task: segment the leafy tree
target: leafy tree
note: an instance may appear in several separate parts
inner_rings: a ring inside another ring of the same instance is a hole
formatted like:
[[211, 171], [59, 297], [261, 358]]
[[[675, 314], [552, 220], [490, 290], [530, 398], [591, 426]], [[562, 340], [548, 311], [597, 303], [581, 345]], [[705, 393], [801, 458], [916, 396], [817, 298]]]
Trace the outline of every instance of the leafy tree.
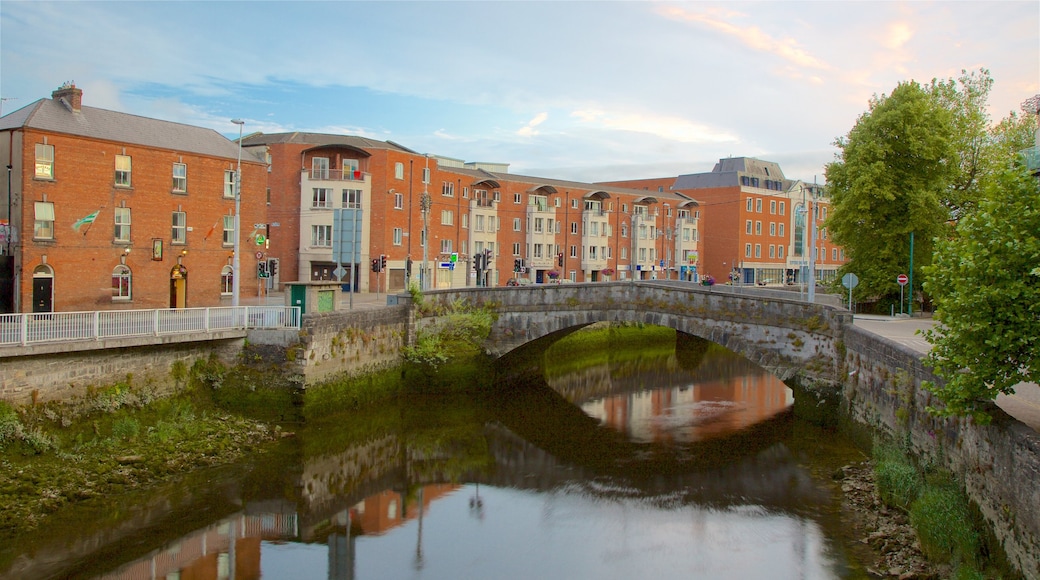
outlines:
[[945, 234], [948, 211], [942, 203], [953, 175], [955, 155], [953, 114], [934, 95], [915, 82], [905, 82], [897, 86], [890, 96], [875, 96], [848, 135], [835, 143], [841, 150], [836, 159], [826, 167], [826, 176], [831, 196], [832, 212], [826, 224], [836, 244], [843, 246], [849, 259], [840, 272], [855, 272], [861, 280], [855, 292], [862, 297], [899, 293], [896, 277], [909, 267], [910, 233], [915, 233], [913, 266], [916, 274], [931, 261], [932, 239]]
[[1011, 394], [1016, 383], [1040, 381], [1040, 181], [1020, 167], [1005, 170], [987, 182], [977, 209], [960, 219], [953, 236], [937, 241], [933, 264], [925, 270], [928, 277], [924, 287], [935, 299], [937, 327], [924, 334], [933, 346], [926, 360], [946, 382], [943, 386], [927, 385], [944, 405], [932, 411], [942, 416], [969, 415], [984, 422], [990, 419], [980, 408], [980, 402], [995, 398], [998, 393]]
[[993, 82], [988, 70], [983, 68], [978, 71], [962, 71], [960, 78], [943, 80], [933, 79], [928, 89], [939, 104], [951, 112], [953, 121], [952, 143], [957, 153], [950, 178], [949, 186], [940, 199], [953, 218], [966, 211], [970, 211], [978, 197], [979, 179], [983, 175], [987, 153], [987, 134], [990, 118], [986, 110], [989, 95]]

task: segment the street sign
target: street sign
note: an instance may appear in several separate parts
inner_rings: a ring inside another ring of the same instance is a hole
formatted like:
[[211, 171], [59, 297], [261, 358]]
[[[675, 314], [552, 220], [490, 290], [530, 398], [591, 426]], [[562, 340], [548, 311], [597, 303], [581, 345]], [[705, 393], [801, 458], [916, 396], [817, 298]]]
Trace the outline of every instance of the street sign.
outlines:
[[344, 277], [347, 272], [347, 270], [341, 266], [338, 266], [333, 272], [337, 279], [338, 280], [342, 281]]
[[897, 276], [897, 281], [900, 286], [905, 286], [908, 282], [908, 276], [904, 274], [901, 274]]
[[255, 258], [258, 260], [262, 259], [264, 255], [264, 253], [260, 251], [259, 251], [255, 253]]
[[858, 285], [858, 276], [853, 273], [846, 273], [842, 278], [842, 285], [850, 290], [854, 288]]

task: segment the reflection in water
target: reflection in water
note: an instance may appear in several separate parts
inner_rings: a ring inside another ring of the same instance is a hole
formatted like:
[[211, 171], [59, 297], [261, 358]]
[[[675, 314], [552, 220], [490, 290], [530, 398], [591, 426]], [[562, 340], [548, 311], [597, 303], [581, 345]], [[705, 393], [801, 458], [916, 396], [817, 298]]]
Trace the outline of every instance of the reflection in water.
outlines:
[[774, 416], [793, 404], [793, 393], [779, 379], [761, 370], [749, 369], [748, 374], [723, 381], [710, 381], [674, 386], [662, 385], [657, 388], [610, 396], [585, 403], [580, 407], [587, 413], [613, 428], [625, 433], [634, 441], [647, 442], [675, 442], [688, 443], [729, 434]]
[[[282, 445], [292, 449], [210, 485], [224, 489], [219, 501], [239, 506], [192, 533], [177, 532], [144, 550], [119, 544], [97, 548], [94, 561], [70, 560], [60, 570], [26, 555], [16, 573], [0, 567], [0, 578], [253, 579], [533, 578], [862, 578], [841, 543], [836, 494], [828, 475], [856, 450], [839, 437], [796, 421], [788, 411], [792, 395], [783, 384], [732, 353], [709, 351], [696, 369], [681, 368], [672, 355], [653, 348], [549, 373], [504, 380], [496, 392], [456, 396], [411, 396], [404, 402], [311, 423]], [[70, 539], [89, 544], [69, 528], [67, 538], [56, 535], [25, 542], [21, 551], [56, 554]], [[194, 513], [214, 509], [198, 502]]]

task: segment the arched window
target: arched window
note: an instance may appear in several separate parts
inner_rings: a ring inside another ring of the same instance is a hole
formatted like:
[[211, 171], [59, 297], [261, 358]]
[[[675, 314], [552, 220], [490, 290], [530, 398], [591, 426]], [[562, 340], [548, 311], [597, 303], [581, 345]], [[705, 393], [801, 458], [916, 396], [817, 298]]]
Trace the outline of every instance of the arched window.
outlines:
[[233, 291], [233, 268], [230, 266], [224, 266], [221, 271], [221, 295], [231, 295]]
[[115, 267], [112, 274], [112, 297], [113, 301], [129, 301], [132, 297], [132, 274], [130, 269], [124, 265], [120, 265]]

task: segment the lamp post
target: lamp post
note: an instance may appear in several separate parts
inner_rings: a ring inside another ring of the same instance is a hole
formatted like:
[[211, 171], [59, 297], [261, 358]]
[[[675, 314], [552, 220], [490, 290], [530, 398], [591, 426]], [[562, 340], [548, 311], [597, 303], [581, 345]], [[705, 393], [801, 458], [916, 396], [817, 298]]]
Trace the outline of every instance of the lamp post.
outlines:
[[428, 229], [429, 215], [432, 203], [432, 200], [428, 192], [428, 183], [430, 174], [429, 169], [429, 156], [426, 154], [426, 166], [423, 175], [423, 190], [420, 200], [420, 204], [423, 221], [423, 256], [422, 267], [420, 275], [420, 289], [424, 291], [429, 288], [429, 282], [427, 279], [427, 266], [429, 242], [428, 235]]
[[235, 207], [234, 212], [234, 224], [233, 258], [232, 299], [232, 306], [237, 307], [240, 302], [241, 274], [240, 263], [240, 221], [241, 199], [241, 165], [243, 120], [235, 118], [230, 121], [239, 126], [238, 157], [236, 166], [234, 198]]

